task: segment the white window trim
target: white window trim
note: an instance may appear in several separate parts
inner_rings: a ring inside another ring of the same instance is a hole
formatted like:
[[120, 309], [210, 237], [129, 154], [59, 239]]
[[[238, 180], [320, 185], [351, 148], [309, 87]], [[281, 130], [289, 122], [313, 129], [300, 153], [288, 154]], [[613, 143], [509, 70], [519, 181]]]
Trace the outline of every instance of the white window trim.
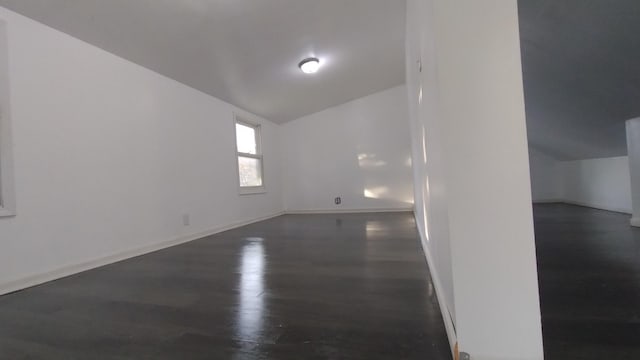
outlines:
[[[234, 142], [235, 156], [236, 172], [238, 191], [239, 195], [244, 195], [263, 194], [267, 192], [265, 183], [264, 160], [262, 149], [262, 128], [260, 123], [249, 121], [244, 117], [234, 113], [233, 120]], [[244, 187], [240, 185], [239, 163], [238, 158], [243, 157], [252, 158], [260, 160], [260, 168], [262, 180], [262, 186]], [[237, 143], [236, 124], [239, 124], [254, 128], [256, 129], [256, 150], [257, 154], [251, 154], [239, 152], [237, 149]]]
[[7, 26], [5, 21], [0, 20], [0, 217], [16, 216], [16, 206], [14, 185], [13, 162], [13, 150], [11, 122], [10, 100], [9, 93], [10, 89], [9, 82], [8, 51]]

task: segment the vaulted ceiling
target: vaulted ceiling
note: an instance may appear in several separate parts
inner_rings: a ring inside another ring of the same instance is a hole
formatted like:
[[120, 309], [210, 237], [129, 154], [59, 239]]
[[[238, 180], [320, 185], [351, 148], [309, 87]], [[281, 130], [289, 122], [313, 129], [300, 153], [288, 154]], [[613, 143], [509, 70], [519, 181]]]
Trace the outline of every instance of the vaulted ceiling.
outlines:
[[[404, 75], [405, 0], [267, 0], [0, 0], [1, 5], [214, 96], [274, 121], [281, 123], [403, 83]], [[528, 133], [531, 146], [559, 159], [577, 159], [624, 155], [626, 151], [624, 120], [640, 116], [640, 0], [519, 0], [520, 23]], [[325, 65], [319, 74], [311, 76], [302, 74], [297, 67], [299, 60], [310, 56], [319, 56]]]
[[[31, 18], [216, 97], [276, 122], [285, 122], [335, 105], [404, 83], [405, 0], [107, 0], [106, 0], [0, 0], [0, 5]], [[321, 72], [313, 76], [304, 75], [297, 67], [298, 61], [311, 56], [319, 57], [324, 64]]]
[[520, 23], [528, 133], [530, 145], [559, 159], [579, 159], [626, 155], [625, 120], [640, 116], [640, 0], [519, 0]]

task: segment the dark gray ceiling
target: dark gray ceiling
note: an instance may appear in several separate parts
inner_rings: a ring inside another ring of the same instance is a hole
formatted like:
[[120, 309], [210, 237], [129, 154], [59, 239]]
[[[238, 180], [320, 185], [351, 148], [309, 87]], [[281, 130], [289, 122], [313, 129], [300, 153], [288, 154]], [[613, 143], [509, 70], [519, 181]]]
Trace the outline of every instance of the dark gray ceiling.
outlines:
[[528, 133], [530, 145], [559, 159], [579, 159], [626, 155], [625, 120], [640, 116], [640, 0], [519, 0], [520, 23]]

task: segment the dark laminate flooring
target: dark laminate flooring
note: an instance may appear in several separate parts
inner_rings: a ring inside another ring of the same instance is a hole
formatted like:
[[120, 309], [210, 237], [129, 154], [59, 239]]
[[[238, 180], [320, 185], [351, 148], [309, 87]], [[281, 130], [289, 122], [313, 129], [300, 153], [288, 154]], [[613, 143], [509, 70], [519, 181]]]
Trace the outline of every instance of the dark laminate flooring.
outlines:
[[[107, 266], [13, 294], [0, 297], [0, 359], [353, 359], [407, 359], [438, 360], [451, 358], [443, 324], [411, 213], [392, 214], [296, 215], [283, 216], [140, 257]], [[622, 297], [611, 300], [628, 304]]]
[[640, 229], [630, 227], [628, 215], [568, 205], [547, 204], [534, 206], [536, 236], [545, 351], [545, 360], [573, 360], [640, 359]]

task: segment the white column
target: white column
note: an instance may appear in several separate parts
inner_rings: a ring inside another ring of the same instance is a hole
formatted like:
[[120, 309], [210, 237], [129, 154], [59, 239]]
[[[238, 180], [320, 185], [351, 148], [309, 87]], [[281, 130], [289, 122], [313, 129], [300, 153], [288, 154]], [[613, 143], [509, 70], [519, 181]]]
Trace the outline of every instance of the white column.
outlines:
[[640, 117], [626, 121], [627, 144], [628, 150], [629, 167], [631, 178], [631, 190], [633, 211], [633, 215], [631, 221], [631, 226], [640, 227]]

